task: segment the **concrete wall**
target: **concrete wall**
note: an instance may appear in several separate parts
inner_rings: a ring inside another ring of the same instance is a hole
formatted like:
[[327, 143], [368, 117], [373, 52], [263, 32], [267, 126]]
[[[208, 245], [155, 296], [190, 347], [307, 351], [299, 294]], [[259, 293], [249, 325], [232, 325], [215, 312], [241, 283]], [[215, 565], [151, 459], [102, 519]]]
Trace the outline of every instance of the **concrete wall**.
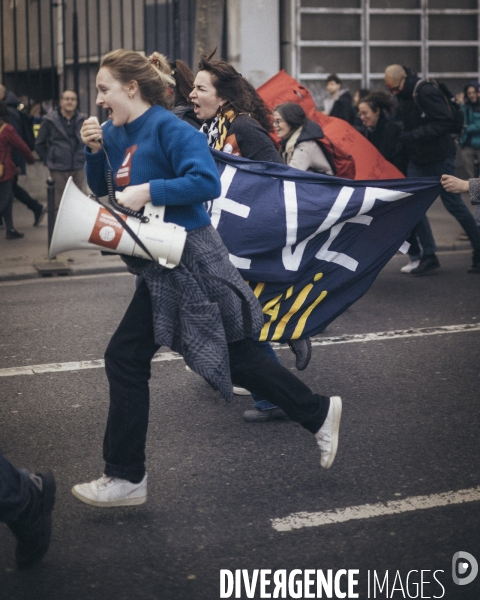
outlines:
[[254, 87], [258, 87], [280, 70], [280, 51], [279, 0], [228, 0], [227, 8], [228, 46], [228, 59], [243, 76], [247, 78]]

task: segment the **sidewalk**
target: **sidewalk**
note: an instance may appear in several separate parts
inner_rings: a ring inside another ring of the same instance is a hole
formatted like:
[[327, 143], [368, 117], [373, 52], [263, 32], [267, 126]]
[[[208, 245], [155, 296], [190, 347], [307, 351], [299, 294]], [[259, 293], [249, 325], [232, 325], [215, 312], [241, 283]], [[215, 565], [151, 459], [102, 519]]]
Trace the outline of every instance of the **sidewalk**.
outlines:
[[[48, 241], [47, 214], [39, 226], [33, 227], [34, 214], [22, 204], [15, 200], [14, 205], [14, 222], [16, 229], [25, 234], [24, 238], [16, 240], [5, 240], [5, 229], [0, 230], [0, 281], [34, 278], [40, 277], [39, 271], [35, 265], [48, 262]], [[97, 250], [75, 250], [58, 255], [57, 261], [65, 264], [70, 269], [70, 276], [119, 272], [126, 272], [126, 267], [118, 255], [103, 256]], [[440, 199], [437, 199], [427, 213], [430, 221], [439, 251], [470, 250], [471, 246], [468, 241], [460, 241], [456, 238], [461, 229], [457, 221], [446, 211]], [[19, 184], [30, 192], [32, 196], [46, 205], [46, 180], [49, 172], [38, 162], [29, 168], [28, 175], [19, 177]], [[472, 210], [468, 197], [464, 196], [467, 206]]]

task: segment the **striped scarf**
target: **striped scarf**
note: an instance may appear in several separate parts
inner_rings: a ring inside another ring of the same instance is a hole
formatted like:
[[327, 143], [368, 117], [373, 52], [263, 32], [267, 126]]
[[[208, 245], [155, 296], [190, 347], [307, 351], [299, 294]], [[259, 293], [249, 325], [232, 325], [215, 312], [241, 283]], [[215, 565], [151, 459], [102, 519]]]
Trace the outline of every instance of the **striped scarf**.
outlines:
[[205, 122], [202, 126], [200, 130], [207, 135], [208, 145], [212, 148], [218, 150], [222, 150], [230, 128], [231, 124], [236, 116], [235, 112], [232, 110], [228, 110], [222, 115], [217, 116], [209, 123]]

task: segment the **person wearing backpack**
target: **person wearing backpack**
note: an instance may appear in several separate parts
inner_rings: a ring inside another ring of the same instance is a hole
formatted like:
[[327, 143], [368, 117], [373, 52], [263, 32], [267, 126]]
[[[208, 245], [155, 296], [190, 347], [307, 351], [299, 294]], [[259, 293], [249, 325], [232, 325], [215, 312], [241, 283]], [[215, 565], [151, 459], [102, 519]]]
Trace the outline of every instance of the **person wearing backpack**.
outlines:
[[311, 171], [334, 176], [334, 170], [329, 158], [323, 149], [319, 140], [325, 137], [320, 125], [307, 118], [303, 109], [299, 104], [288, 102], [276, 106], [273, 113], [274, 120], [273, 122], [275, 131], [280, 139], [280, 152], [285, 164], [303, 171]]
[[[444, 174], [455, 176], [455, 162], [456, 146], [451, 133], [458, 133], [459, 115], [457, 108], [442, 89], [442, 85], [434, 81], [422, 80], [412, 69], [396, 64], [388, 66], [385, 72], [385, 84], [389, 91], [398, 98], [404, 127], [401, 139], [406, 146], [409, 153], [409, 162], [407, 168], [407, 177], [423, 177], [434, 176], [440, 178]], [[465, 231], [473, 248], [473, 266], [468, 272], [477, 274], [480, 263], [480, 233], [473, 216], [458, 193], [454, 193], [443, 189], [441, 193], [441, 198], [445, 207], [457, 220]], [[415, 256], [412, 249], [409, 250], [410, 261], [420, 260], [419, 265], [409, 272], [413, 275], [423, 275], [439, 268], [440, 264], [436, 255], [436, 246], [432, 231], [426, 215], [413, 230], [422, 248], [422, 256]]]

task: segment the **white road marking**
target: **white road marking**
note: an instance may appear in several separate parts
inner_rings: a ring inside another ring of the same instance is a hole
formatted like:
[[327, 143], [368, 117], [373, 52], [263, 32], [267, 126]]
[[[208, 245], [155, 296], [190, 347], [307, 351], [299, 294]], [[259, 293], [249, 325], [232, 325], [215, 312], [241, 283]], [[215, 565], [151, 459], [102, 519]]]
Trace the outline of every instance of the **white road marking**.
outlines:
[[403, 513], [471, 502], [480, 501], [480, 487], [429, 495], [408, 497], [402, 500], [348, 507], [324, 512], [303, 512], [295, 513], [281, 519], [272, 519], [272, 526], [275, 530], [283, 532], [309, 527], [315, 527], [349, 521]]
[[[312, 338], [312, 346], [324, 346], [348, 343], [362, 343], [416, 337], [476, 331], [480, 331], [480, 323], [473, 323], [439, 327], [417, 328], [362, 334], [356, 334], [322, 338]], [[50, 372], [64, 372], [105, 367], [103, 359], [96, 360], [21, 366], [0, 369], [0, 377], [8, 377], [22, 375], [31, 375]], [[161, 352], [155, 356], [152, 362], [158, 362], [178, 360], [183, 358], [178, 354], [173, 352]], [[273, 343], [275, 350], [285, 350], [288, 346]]]

